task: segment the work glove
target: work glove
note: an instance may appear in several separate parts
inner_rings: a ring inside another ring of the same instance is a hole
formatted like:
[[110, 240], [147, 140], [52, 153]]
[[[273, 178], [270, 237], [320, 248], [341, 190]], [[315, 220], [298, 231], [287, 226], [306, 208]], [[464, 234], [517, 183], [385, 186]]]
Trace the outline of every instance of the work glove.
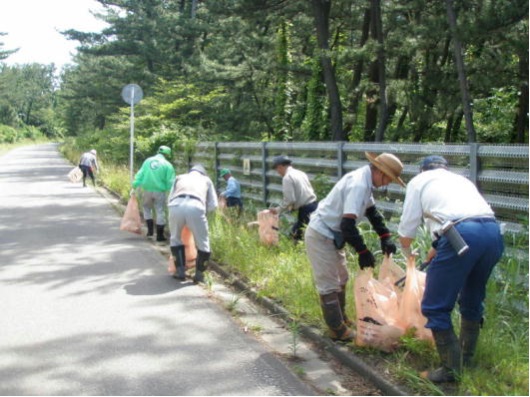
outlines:
[[394, 254], [397, 252], [397, 248], [395, 244], [389, 236], [382, 236], [380, 240], [382, 253], [387, 255]]
[[358, 253], [359, 257], [359, 266], [362, 270], [368, 267], [372, 267], [372, 269], [375, 265], [375, 259], [372, 253], [367, 249], [364, 250]]

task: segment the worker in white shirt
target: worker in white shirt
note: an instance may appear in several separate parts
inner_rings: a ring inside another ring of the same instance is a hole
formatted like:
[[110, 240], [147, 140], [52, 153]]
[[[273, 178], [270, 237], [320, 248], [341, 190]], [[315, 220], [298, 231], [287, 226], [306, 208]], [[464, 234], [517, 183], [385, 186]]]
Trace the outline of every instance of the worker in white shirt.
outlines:
[[79, 163], [79, 167], [82, 171], [83, 175], [82, 182], [83, 180], [83, 187], [86, 187], [86, 178], [88, 175], [91, 179], [94, 186], [96, 186], [95, 177], [95, 172], [99, 172], [99, 166], [97, 160], [97, 151], [94, 149], [92, 149], [88, 152], [83, 153], [80, 159]]
[[303, 228], [308, 224], [310, 216], [316, 209], [318, 204], [317, 197], [306, 173], [292, 167], [292, 160], [286, 156], [278, 156], [273, 159], [272, 167], [282, 178], [282, 186], [283, 200], [280, 206], [275, 208], [271, 208], [271, 212], [276, 213], [280, 213], [287, 210], [293, 210], [298, 211], [297, 220], [291, 230], [291, 235], [295, 241], [301, 240], [303, 236]]
[[401, 161], [394, 155], [387, 153], [376, 155], [366, 152], [370, 164], [350, 172], [341, 178], [326, 197], [319, 204], [317, 209], [313, 214], [305, 233], [306, 251], [312, 267], [314, 280], [320, 299], [324, 319], [334, 340], [350, 341], [356, 338], [351, 323], [345, 315], [346, 293], [346, 286], [349, 277], [346, 263], [345, 242], [353, 246], [358, 255], [360, 269], [375, 266], [375, 258], [366, 245], [357, 227], [357, 221], [365, 215], [380, 238], [381, 249], [384, 254], [396, 253], [396, 246], [392, 241], [390, 231], [386, 226], [383, 216], [376, 210], [372, 189], [388, 185], [392, 182], [405, 186], [400, 177], [403, 167]]
[[197, 283], [204, 282], [204, 272], [211, 254], [209, 238], [208, 223], [206, 216], [207, 212], [214, 211], [218, 205], [217, 195], [212, 181], [207, 175], [203, 165], [197, 164], [192, 167], [189, 173], [176, 176], [168, 201], [170, 234], [170, 247], [177, 271], [174, 276], [177, 280], [185, 280], [185, 246], [181, 237], [183, 227], [187, 226], [193, 236], [197, 249], [196, 269], [193, 281]]
[[[501, 257], [504, 249], [500, 228], [490, 207], [472, 182], [464, 177], [449, 171], [447, 162], [442, 156], [427, 156], [420, 164], [420, 174], [414, 177], [408, 184], [398, 231], [402, 248], [406, 256], [411, 255], [411, 245], [423, 218], [434, 240], [432, 246], [427, 255], [428, 266], [425, 291], [421, 306], [422, 312], [427, 319], [426, 327], [432, 330], [442, 367], [422, 375], [434, 382], [452, 382], [458, 380], [463, 365], [469, 365], [474, 354], [483, 320], [483, 303], [486, 293], [486, 285], [494, 267]], [[453, 329], [451, 314], [458, 301], [461, 318], [461, 330], [459, 340]]]

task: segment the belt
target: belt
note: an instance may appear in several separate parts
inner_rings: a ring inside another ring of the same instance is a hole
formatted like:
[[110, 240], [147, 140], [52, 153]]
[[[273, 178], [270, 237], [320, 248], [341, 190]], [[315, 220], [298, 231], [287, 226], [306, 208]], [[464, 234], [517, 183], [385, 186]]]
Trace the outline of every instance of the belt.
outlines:
[[298, 208], [298, 210], [303, 208], [310, 207], [316, 205], [318, 205], [318, 202], [317, 201], [313, 201], [313, 202], [303, 205]]
[[496, 218], [492, 216], [482, 216], [478, 217], [471, 217], [453, 221], [456, 224], [466, 222], [496, 222]]
[[196, 200], [201, 201], [201, 199], [195, 196], [185, 194], [179, 195], [174, 198], [187, 198]]

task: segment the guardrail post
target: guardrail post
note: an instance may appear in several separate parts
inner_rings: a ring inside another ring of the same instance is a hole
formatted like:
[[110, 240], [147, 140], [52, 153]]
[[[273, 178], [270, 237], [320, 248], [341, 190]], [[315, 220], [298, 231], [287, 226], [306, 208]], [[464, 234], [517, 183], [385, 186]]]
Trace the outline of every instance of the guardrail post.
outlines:
[[344, 142], [342, 141], [337, 143], [337, 176], [339, 180], [341, 179], [344, 173], [344, 166], [345, 156], [343, 148], [344, 148]]
[[219, 161], [218, 150], [218, 143], [220, 143], [216, 141], [215, 143], [214, 141], [214, 165], [215, 179], [215, 183], [216, 189], [218, 192], [220, 188], [220, 184], [218, 176]]
[[263, 188], [262, 190], [263, 204], [266, 208], [267, 206], [267, 199], [268, 195], [267, 186], [268, 181], [267, 174], [267, 142], [262, 142], [262, 148], [261, 152], [262, 156], [262, 183]]
[[469, 157], [470, 163], [470, 175], [469, 177], [472, 182], [477, 186], [479, 169], [480, 163], [479, 165], [478, 150], [479, 144], [477, 143], [469, 143], [470, 153], [469, 152], [470, 159]]

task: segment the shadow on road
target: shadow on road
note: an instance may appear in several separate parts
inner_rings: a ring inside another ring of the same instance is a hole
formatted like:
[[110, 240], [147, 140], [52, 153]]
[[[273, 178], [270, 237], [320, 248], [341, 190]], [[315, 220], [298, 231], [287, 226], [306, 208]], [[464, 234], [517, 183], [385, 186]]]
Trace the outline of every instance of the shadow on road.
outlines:
[[176, 280], [168, 275], [151, 275], [149, 276], [143, 276], [133, 283], [123, 286], [128, 295], [160, 295], [181, 289], [190, 286], [194, 286], [191, 280], [183, 283]]

